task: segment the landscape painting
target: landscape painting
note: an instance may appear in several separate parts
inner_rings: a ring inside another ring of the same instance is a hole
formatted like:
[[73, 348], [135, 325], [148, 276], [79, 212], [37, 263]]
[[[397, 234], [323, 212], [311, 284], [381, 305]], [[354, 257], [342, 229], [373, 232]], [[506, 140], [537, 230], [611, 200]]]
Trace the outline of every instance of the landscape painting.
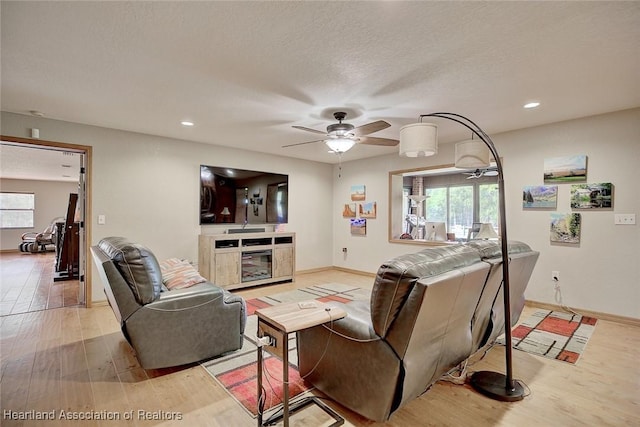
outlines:
[[580, 244], [581, 217], [581, 213], [551, 213], [550, 236], [550, 242], [572, 244]]
[[375, 202], [369, 202], [367, 203], [361, 203], [359, 206], [359, 216], [362, 218], [376, 218], [377, 214], [377, 203]]
[[544, 159], [544, 183], [554, 182], [561, 183], [582, 182], [586, 181], [587, 173], [587, 155], [576, 155], [572, 156], [569, 156]]
[[351, 187], [351, 200], [354, 201], [364, 201], [366, 197], [365, 185], [354, 185], [352, 186]]
[[366, 234], [366, 219], [360, 218], [353, 218], [355, 219], [350, 219], [350, 223], [351, 233], [353, 235], [365, 236]]
[[344, 206], [342, 213], [343, 218], [355, 218], [356, 216], [356, 204], [354, 203], [345, 203]]
[[613, 187], [612, 183], [596, 183], [594, 184], [575, 184], [571, 186], [571, 208], [576, 209], [611, 209], [613, 206]]
[[558, 186], [525, 186], [523, 190], [523, 208], [551, 208], [555, 209], [557, 205]]

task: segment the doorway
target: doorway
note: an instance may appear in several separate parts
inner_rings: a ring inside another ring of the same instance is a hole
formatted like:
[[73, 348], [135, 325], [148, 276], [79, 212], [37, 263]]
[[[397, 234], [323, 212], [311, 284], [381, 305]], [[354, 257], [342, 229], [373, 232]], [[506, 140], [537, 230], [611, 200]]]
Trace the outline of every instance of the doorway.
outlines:
[[[46, 164], [36, 167], [32, 175], [28, 177], [29, 172], [16, 172], [16, 178], [6, 180], [5, 169], [12, 169], [23, 160], [31, 166], [38, 164], [35, 160], [40, 156], [44, 160], [51, 157], [64, 159], [54, 167], [60, 168], [66, 178], [67, 186], [62, 185], [55, 190], [66, 194], [59, 197], [65, 199], [56, 201], [58, 205], [55, 211], [44, 215], [69, 216], [67, 210], [72, 194], [77, 194], [76, 209], [72, 216], [77, 245], [72, 270], [62, 271], [58, 250], [54, 253], [45, 251], [28, 254], [18, 252], [19, 237], [5, 238], [13, 235], [2, 229], [4, 241], [2, 257], [3, 282], [12, 286], [4, 286], [0, 307], [0, 315], [13, 314], [72, 305], [91, 306], [91, 268], [87, 264], [88, 241], [90, 242], [90, 186], [91, 155], [92, 147], [60, 142], [3, 136], [0, 143], [4, 153], [20, 149], [30, 154], [25, 160], [12, 159], [15, 164], [10, 167], [3, 167], [3, 183], [29, 179], [33, 180], [46, 179], [41, 177], [44, 170], [49, 168]], [[56, 188], [53, 183], [47, 183], [39, 191], [44, 195], [50, 193], [47, 189]], [[7, 252], [7, 246], [15, 240], [15, 251]], [[42, 195], [40, 208], [43, 208], [46, 197]], [[60, 203], [64, 204], [64, 212], [59, 215]], [[33, 295], [32, 303], [27, 303], [31, 291]], [[24, 281], [24, 287], [19, 290], [20, 281]], [[38, 212], [38, 200], [33, 211]], [[39, 226], [32, 231], [42, 231]], [[61, 228], [65, 228], [68, 224], [64, 222]], [[57, 178], [50, 178], [53, 182]]]

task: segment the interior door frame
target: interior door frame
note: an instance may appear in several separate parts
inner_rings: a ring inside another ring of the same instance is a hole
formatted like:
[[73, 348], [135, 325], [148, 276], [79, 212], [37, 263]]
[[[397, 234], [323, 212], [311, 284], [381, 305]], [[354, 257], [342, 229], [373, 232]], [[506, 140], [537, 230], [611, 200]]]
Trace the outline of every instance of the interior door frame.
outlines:
[[12, 136], [0, 135], [1, 140], [4, 142], [27, 145], [35, 148], [56, 149], [72, 151], [79, 153], [84, 156], [84, 165], [85, 169], [84, 178], [85, 183], [84, 200], [79, 200], [79, 202], [84, 204], [84, 210], [83, 225], [84, 230], [82, 242], [82, 251], [80, 259], [84, 261], [84, 304], [86, 308], [90, 308], [92, 304], [92, 269], [88, 262], [91, 258], [89, 256], [89, 242], [91, 242], [92, 194], [92, 146], [73, 144], [62, 142], [16, 137]]

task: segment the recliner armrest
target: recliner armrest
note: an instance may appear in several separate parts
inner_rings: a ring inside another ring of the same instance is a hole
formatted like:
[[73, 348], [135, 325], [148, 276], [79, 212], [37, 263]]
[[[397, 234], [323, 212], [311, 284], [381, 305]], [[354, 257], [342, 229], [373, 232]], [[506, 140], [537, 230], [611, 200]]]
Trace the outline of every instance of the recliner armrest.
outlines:
[[208, 282], [206, 282], [187, 288], [169, 291], [160, 293], [160, 297], [153, 302], [144, 305], [145, 308], [152, 309], [160, 309], [170, 311], [178, 311], [198, 307], [204, 304], [212, 304], [216, 306], [222, 306], [225, 302], [225, 291], [222, 289]]
[[371, 318], [369, 305], [368, 301], [354, 301], [347, 304], [333, 303], [328, 303], [329, 306], [339, 307], [347, 312], [347, 316], [341, 319], [332, 322], [326, 326], [338, 333], [354, 340], [360, 340], [367, 341], [381, 339], [374, 330], [370, 320]]
[[240, 305], [242, 314], [240, 320], [240, 327], [243, 332], [246, 324], [246, 305], [244, 300], [241, 296], [233, 294], [228, 291], [209, 282], [205, 282], [186, 288], [162, 292], [157, 300], [152, 303], [145, 305], [144, 307], [151, 310], [168, 311], [184, 311], [192, 309], [198, 309], [205, 305], [210, 305], [214, 310], [235, 305]]

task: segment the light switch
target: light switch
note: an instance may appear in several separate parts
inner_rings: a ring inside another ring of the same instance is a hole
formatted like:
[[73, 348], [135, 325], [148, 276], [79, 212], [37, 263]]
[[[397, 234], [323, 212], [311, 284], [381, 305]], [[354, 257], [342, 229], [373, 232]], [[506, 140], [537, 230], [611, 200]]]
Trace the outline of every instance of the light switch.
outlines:
[[615, 214], [614, 219], [614, 223], [617, 225], [635, 225], [636, 223], [636, 215], [634, 214]]
[[105, 225], [106, 223], [106, 219], [105, 215], [98, 215], [97, 220], [98, 224], [101, 225]]

